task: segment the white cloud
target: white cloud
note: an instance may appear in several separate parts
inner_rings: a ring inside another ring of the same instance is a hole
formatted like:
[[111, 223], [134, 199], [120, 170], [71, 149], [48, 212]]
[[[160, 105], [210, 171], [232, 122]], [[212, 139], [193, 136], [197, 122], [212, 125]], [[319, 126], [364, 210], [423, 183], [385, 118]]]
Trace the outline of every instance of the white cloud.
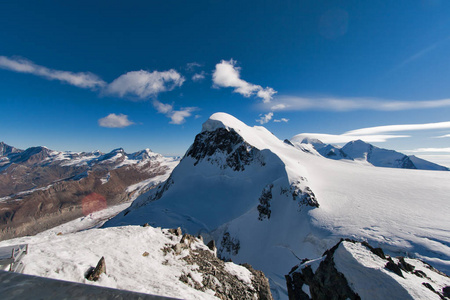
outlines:
[[[411, 137], [408, 135], [399, 135], [385, 134], [388, 133], [403, 132], [425, 130], [430, 130], [450, 128], [450, 122], [440, 122], [436, 123], [412, 124], [387, 125], [364, 128], [348, 131], [342, 134], [337, 135], [313, 133], [303, 133], [296, 136], [296, 140], [300, 140], [306, 137], [316, 138], [325, 143], [344, 143], [355, 140], [360, 139], [367, 142], [385, 142], [389, 139], [398, 138]], [[445, 137], [450, 137], [450, 135], [442, 136]]]
[[245, 97], [249, 97], [255, 95], [263, 100], [264, 103], [269, 103], [276, 91], [272, 88], [268, 87], [264, 88], [262, 86], [253, 84], [241, 79], [240, 76], [240, 68], [236, 66], [236, 62], [232, 59], [228, 61], [222, 60], [220, 63], [216, 64], [215, 69], [213, 75], [213, 82], [215, 87], [230, 87], [234, 88], [234, 92], [241, 94]]
[[192, 111], [197, 110], [194, 108], [184, 108], [184, 109], [173, 111], [167, 116], [169, 116], [171, 120], [169, 123], [174, 124], [181, 124], [185, 122], [185, 118], [189, 117], [192, 115]]
[[273, 114], [274, 113], [270, 112], [264, 115], [260, 115], [260, 119], [256, 120], [256, 122], [260, 123], [262, 125], [267, 123], [272, 119], [273, 115]]
[[418, 153], [450, 153], [450, 148], [417, 148], [419, 149], [408, 150], [404, 150], [405, 152]]
[[346, 132], [345, 135], [361, 135], [374, 134], [392, 132], [415, 131], [420, 130], [443, 129], [450, 128], [450, 122], [439, 122], [437, 123], [413, 124], [391, 125], [371, 127], [354, 130]]
[[385, 142], [389, 139], [398, 138], [405, 138], [411, 136], [403, 135], [347, 135], [343, 134], [339, 135], [328, 134], [314, 133], [302, 133], [291, 138], [296, 141], [301, 141], [305, 138], [311, 138], [318, 139], [323, 142], [333, 144], [347, 143], [351, 141], [358, 140], [362, 140], [366, 142]]
[[153, 105], [158, 112], [164, 114], [170, 113], [173, 109], [173, 105], [167, 104], [165, 104], [155, 99], [153, 102]]
[[444, 135], [435, 137], [436, 138], [449, 138], [450, 136], [450, 134], [448, 134]]
[[186, 118], [191, 116], [193, 111], [196, 111], [197, 109], [196, 107], [192, 107], [182, 108], [179, 110], [175, 110], [173, 109], [173, 105], [167, 104], [165, 104], [155, 99], [154, 101], [153, 99], [153, 105], [158, 112], [163, 114], [172, 120], [169, 123], [178, 125], [184, 123]]
[[202, 72], [194, 74], [192, 77], [192, 80], [196, 82], [200, 81], [206, 78], [205, 77], [206, 74], [203, 70]]
[[195, 68], [202, 67], [202, 64], [195, 62], [190, 62], [192, 63], [187, 63], [186, 66], [186, 70], [191, 71], [193, 71]]
[[148, 72], [143, 70], [137, 71], [132, 71], [122, 75], [109, 84], [106, 89], [106, 93], [123, 97], [126, 95], [138, 96], [139, 98], [144, 99], [154, 96], [162, 92], [171, 90], [182, 85], [185, 79], [179, 73], [172, 69], [168, 71], [158, 72], [159, 71]]
[[421, 101], [403, 101], [369, 98], [347, 98], [325, 97], [309, 98], [305, 97], [289, 96], [277, 96], [270, 104], [268, 103], [261, 104], [263, 109], [278, 111], [296, 111], [315, 110], [338, 111], [370, 110], [383, 111], [396, 111], [418, 109], [427, 109], [445, 107], [450, 107], [450, 99], [445, 99]]
[[107, 116], [98, 120], [98, 122], [99, 126], [103, 127], [112, 128], [123, 128], [131, 125], [135, 123], [129, 120], [127, 115], [121, 114], [117, 115], [113, 113], [112, 113]]
[[273, 122], [278, 122], [276, 123], [285, 122], [286, 123], [290, 120], [286, 118], [283, 118], [279, 119], [274, 119]]
[[25, 59], [17, 58], [12, 59], [4, 56], [0, 56], [0, 68], [16, 72], [23, 73], [27, 73], [42, 77], [51, 80], [57, 80], [82, 88], [88, 88], [92, 89], [101, 88], [107, 84], [96, 75], [88, 72], [80, 72], [76, 73], [67, 71], [63, 71], [51, 69], [43, 66], [37, 65], [30, 61]]

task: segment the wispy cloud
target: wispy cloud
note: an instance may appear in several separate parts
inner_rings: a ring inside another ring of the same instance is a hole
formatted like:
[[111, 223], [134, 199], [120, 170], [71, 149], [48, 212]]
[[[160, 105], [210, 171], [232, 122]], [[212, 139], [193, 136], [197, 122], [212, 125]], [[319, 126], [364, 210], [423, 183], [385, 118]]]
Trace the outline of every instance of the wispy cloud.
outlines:
[[435, 137], [436, 138], [450, 138], [450, 134], [448, 134], [444, 135]]
[[279, 96], [269, 103], [263, 103], [260, 108], [273, 111], [299, 111], [314, 110], [337, 111], [373, 110], [380, 111], [396, 111], [418, 109], [426, 109], [446, 107], [450, 107], [450, 99], [445, 99], [421, 101], [402, 101], [371, 98], [347, 98], [325, 97], [319, 97], [315, 98], [311, 97], [307, 97], [285, 96]]
[[[76, 73], [51, 69], [35, 64], [31, 61], [19, 58], [9, 58], [4, 56], [0, 56], [0, 68], [16, 72], [33, 74], [51, 80], [58, 80], [82, 88], [98, 89], [104, 94], [111, 95], [123, 98], [128, 97], [136, 97], [143, 100], [153, 99], [153, 105], [158, 112], [164, 114], [171, 119], [170, 123], [175, 124], [181, 124], [198, 108], [190, 107], [174, 110], [173, 105], [161, 103], [156, 99], [157, 95], [162, 92], [170, 91], [180, 86], [184, 83], [185, 79], [182, 75], [173, 69], [161, 72], [157, 71], [149, 72], [144, 70], [127, 72], [117, 78], [109, 84], [102, 80], [96, 75], [88, 72], [80, 73]], [[98, 124], [103, 127], [120, 128], [129, 126], [135, 123], [128, 120], [128, 116], [121, 114], [111, 114], [98, 120]], [[202, 65], [195, 63], [189, 63], [187, 67], [194, 68]], [[198, 76], [204, 76], [205, 72], [200, 72]]]
[[132, 71], [122, 75], [109, 84], [105, 91], [107, 94], [116, 95], [120, 97], [123, 97], [127, 95], [139, 97], [141, 99], [146, 99], [150, 97], [155, 96], [159, 93], [172, 90], [176, 87], [181, 86], [185, 80], [177, 71], [170, 69], [172, 70], [160, 72], [156, 71], [150, 72], [142, 70], [138, 71]]
[[192, 63], [187, 63], [186, 66], [186, 70], [191, 72], [195, 70], [195, 69], [203, 66], [202, 64], [195, 62], [190, 62]]
[[51, 80], [57, 80], [82, 88], [96, 89], [106, 87], [106, 82], [102, 80], [96, 75], [89, 72], [79, 72], [77, 73], [52, 69], [38, 65], [28, 60], [21, 58], [9, 58], [4, 56], [0, 56], [0, 68], [16, 72], [32, 74], [38, 76]]
[[317, 139], [325, 143], [338, 144], [343, 143], [347, 143], [351, 141], [358, 140], [362, 140], [366, 142], [385, 142], [390, 139], [411, 137], [407, 135], [352, 135], [338, 134], [336, 135], [332, 134], [310, 133], [302, 133], [293, 137], [292, 140], [301, 142], [305, 138], [312, 138]]
[[371, 127], [365, 128], [349, 131], [344, 134], [348, 135], [366, 135], [382, 133], [393, 132], [417, 131], [420, 130], [444, 129], [450, 128], [450, 122], [440, 122], [436, 123], [412, 124], [391, 125]]
[[285, 118], [280, 118], [282, 119], [274, 119], [273, 122], [279, 123], [284, 122], [285, 123], [289, 122], [289, 119]]
[[199, 72], [201, 73], [197, 73], [192, 76], [192, 80], [195, 82], [201, 81], [201, 80], [205, 79], [205, 77], [206, 73], [203, 71]]
[[417, 60], [431, 52], [449, 40], [450, 40], [450, 37], [447, 37], [426, 47], [415, 53], [397, 65], [391, 69], [388, 73], [391, 73], [396, 71]]
[[403, 135], [388, 134], [391, 133], [402, 133], [411, 131], [428, 130], [432, 130], [450, 128], [450, 122], [438, 122], [436, 123], [412, 124], [388, 125], [363, 128], [349, 131], [342, 134], [332, 135], [334, 134], [307, 133], [303, 133], [295, 136], [295, 140], [301, 140], [307, 137], [316, 138], [326, 143], [344, 143], [355, 140], [360, 139], [367, 142], [385, 142], [389, 139], [410, 137], [410, 135]]
[[172, 120], [168, 123], [180, 125], [184, 123], [186, 118], [191, 116], [194, 111], [198, 110], [198, 108], [194, 107], [181, 108], [180, 110], [175, 110], [173, 109], [173, 105], [167, 104], [165, 104], [155, 99], [153, 101], [153, 105], [158, 112], [165, 115]]
[[99, 126], [103, 127], [112, 128], [123, 128], [135, 124], [135, 123], [129, 120], [127, 115], [121, 114], [115, 115], [117, 114], [112, 113], [107, 116], [98, 120], [98, 122]]
[[272, 118], [274, 113], [270, 112], [264, 115], [261, 114], [260, 117], [260, 119], [257, 119], [256, 122], [260, 123], [262, 125], [268, 123]]
[[216, 64], [215, 69], [213, 75], [213, 82], [215, 87], [229, 87], [234, 88], [234, 92], [242, 95], [245, 97], [249, 97], [254, 95], [262, 99], [264, 103], [270, 102], [274, 94], [277, 93], [273, 88], [269, 87], [263, 88], [262, 86], [253, 84], [246, 81], [240, 78], [240, 67], [236, 66], [236, 61], [232, 59], [228, 61], [222, 60], [220, 63]]
[[404, 152], [417, 153], [450, 153], [450, 148], [417, 148], [419, 149], [408, 150], [404, 150]]

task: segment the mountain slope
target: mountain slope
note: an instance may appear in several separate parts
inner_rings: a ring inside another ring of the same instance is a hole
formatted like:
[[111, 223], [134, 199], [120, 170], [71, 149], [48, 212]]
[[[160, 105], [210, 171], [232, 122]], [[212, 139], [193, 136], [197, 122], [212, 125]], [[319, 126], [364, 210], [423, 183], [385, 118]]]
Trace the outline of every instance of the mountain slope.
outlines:
[[[25, 274], [106, 287], [182, 299], [255, 299], [272, 300], [267, 280], [261, 272], [255, 270], [248, 265], [240, 266], [230, 262], [224, 262], [216, 258], [214, 250], [209, 249], [201, 239], [186, 235], [176, 230], [136, 226], [102, 229], [91, 229], [78, 232], [57, 235], [52, 231], [30, 237], [26, 237], [0, 242], [0, 247], [27, 243], [29, 251], [22, 259]], [[89, 269], [94, 267], [102, 256], [104, 259], [107, 272], [100, 274], [98, 281], [90, 281], [85, 278]], [[12, 294], [23, 290], [19, 284], [16, 291], [13, 287], [1, 299], [18, 299]], [[120, 297], [106, 297], [98, 291], [94, 299], [124, 299]], [[50, 289], [47, 299], [55, 299]], [[69, 293], [63, 298], [70, 299], [75, 295]], [[83, 293], [77, 293], [77, 298]]]
[[344, 237], [368, 240], [392, 253], [404, 253], [424, 259], [446, 272], [450, 272], [450, 220], [444, 212], [450, 210], [450, 204], [448, 200], [450, 173], [388, 168], [371, 168], [310, 154], [278, 139], [263, 127], [250, 127], [229, 115], [217, 112], [204, 123], [202, 130], [168, 180], [156, 189], [139, 197], [131, 207], [105, 224], [105, 227], [148, 222], [156, 226], [171, 227], [179, 226], [193, 234], [201, 233], [205, 238], [213, 238], [218, 246], [218, 252], [221, 257], [238, 262], [248, 262], [260, 269], [269, 277], [274, 297], [287, 298], [284, 274], [303, 257], [317, 257]]

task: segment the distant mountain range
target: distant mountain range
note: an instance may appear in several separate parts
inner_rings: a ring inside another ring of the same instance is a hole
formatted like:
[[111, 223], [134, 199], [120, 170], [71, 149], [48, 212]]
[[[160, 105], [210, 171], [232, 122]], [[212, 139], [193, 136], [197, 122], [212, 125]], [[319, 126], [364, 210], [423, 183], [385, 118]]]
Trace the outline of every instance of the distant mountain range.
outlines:
[[[346, 144], [342, 147], [330, 144], [326, 144], [317, 139], [303, 138], [294, 137], [289, 141], [296, 147], [305, 151], [316, 152], [324, 157], [336, 160], [349, 160], [378, 167], [413, 169], [431, 170], [438, 171], [449, 171], [450, 169], [444, 166], [439, 165], [417, 157], [413, 155], [409, 156], [396, 151], [380, 148], [360, 140], [352, 141]], [[305, 145], [311, 145], [315, 151], [313, 151]]]
[[33, 234], [60, 224], [95, 210], [136, 198], [141, 193], [165, 180], [178, 162], [178, 158], [164, 157], [147, 149], [130, 154], [125, 153], [123, 149], [119, 148], [105, 154], [99, 151], [89, 152], [66, 152], [54, 151], [44, 147], [32, 147], [25, 150], [18, 149], [1, 142], [0, 147], [0, 240], [27, 234]]

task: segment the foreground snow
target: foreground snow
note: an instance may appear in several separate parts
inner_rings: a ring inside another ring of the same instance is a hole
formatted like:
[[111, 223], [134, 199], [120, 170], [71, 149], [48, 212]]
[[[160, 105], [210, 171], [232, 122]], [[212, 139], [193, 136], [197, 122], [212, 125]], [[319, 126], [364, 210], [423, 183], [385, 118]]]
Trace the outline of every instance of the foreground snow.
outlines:
[[[29, 252], [22, 260], [25, 266], [24, 273], [57, 279], [139, 292], [143, 293], [187, 299], [217, 299], [212, 291], [201, 292], [192, 288], [179, 280], [182, 274], [190, 274], [190, 278], [196, 278], [201, 282], [202, 275], [196, 271], [196, 266], [189, 265], [181, 258], [187, 254], [185, 249], [180, 255], [176, 255], [172, 252], [164, 253], [163, 248], [175, 245], [181, 239], [159, 228], [131, 226], [105, 229], [92, 229], [76, 233], [59, 235], [49, 232], [35, 236], [15, 239], [1, 242], [0, 247], [10, 245], [28, 243], [29, 247]], [[84, 278], [85, 273], [90, 267], [94, 267], [103, 255], [106, 261], [106, 274], [102, 274], [98, 282], [91, 282]], [[202, 242], [194, 242], [190, 248], [208, 249]], [[246, 268], [235, 266], [237, 272], [245, 273]], [[248, 274], [238, 274], [238, 276], [248, 276]], [[148, 252], [148, 256], [143, 256], [144, 252]]]

